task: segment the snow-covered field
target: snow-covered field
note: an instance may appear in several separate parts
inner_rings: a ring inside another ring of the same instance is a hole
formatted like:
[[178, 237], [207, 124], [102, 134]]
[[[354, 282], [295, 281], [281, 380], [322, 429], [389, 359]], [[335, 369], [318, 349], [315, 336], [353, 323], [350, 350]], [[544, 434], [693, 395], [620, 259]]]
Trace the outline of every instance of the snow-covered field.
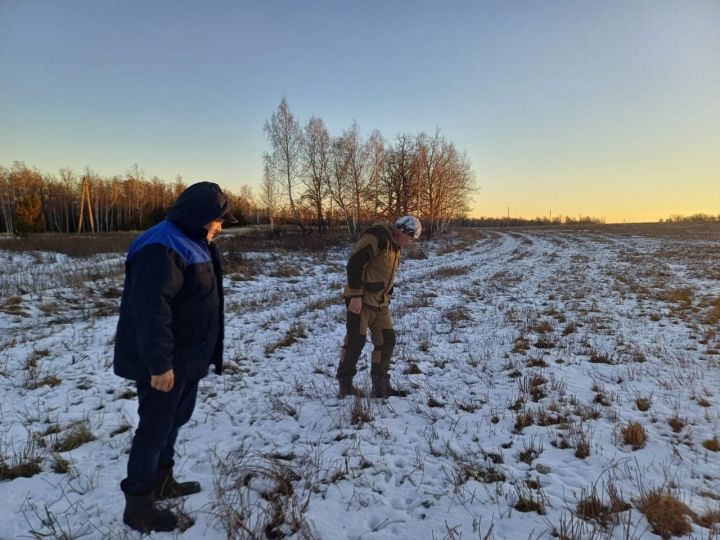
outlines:
[[[681, 505], [660, 506], [652, 525], [645, 516], [665, 491], [689, 507], [686, 521], [692, 538], [718, 538], [720, 503], [720, 227], [707, 225], [695, 229], [611, 227], [591, 230], [464, 231], [438, 241], [416, 244], [428, 257], [403, 259], [392, 307], [398, 338], [392, 380], [411, 392], [409, 398], [337, 400], [334, 374], [344, 331], [344, 305], [339, 301], [349, 247], [322, 254], [257, 252], [242, 255], [257, 270], [251, 277], [231, 272], [226, 276], [227, 327], [225, 373], [204, 379], [193, 420], [179, 433], [177, 477], [200, 480], [203, 492], [172, 503], [192, 525], [181, 533], [153, 534], [157, 538], [457, 539], [462, 538], [654, 538], [661, 518], [683, 517]], [[123, 498], [119, 488], [136, 419], [133, 385], [112, 375], [112, 351], [124, 253], [79, 260], [52, 253], [14, 253], [0, 247], [0, 538], [140, 538], [122, 523]], [[368, 387], [370, 344], [366, 345], [357, 382]], [[20, 466], [30, 476], [10, 479]]]

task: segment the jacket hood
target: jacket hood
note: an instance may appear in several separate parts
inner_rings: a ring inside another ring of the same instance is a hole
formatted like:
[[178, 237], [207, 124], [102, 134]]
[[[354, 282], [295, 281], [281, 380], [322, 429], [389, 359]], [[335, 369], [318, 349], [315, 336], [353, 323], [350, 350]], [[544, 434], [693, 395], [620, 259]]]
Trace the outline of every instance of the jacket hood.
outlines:
[[204, 226], [216, 219], [225, 219], [231, 222], [237, 221], [230, 213], [230, 204], [225, 195], [217, 184], [210, 182], [199, 182], [188, 187], [181, 193], [166, 217], [192, 238], [205, 236], [206, 232]]
[[388, 234], [389, 238], [393, 245], [397, 246], [396, 238], [394, 233], [395, 229], [394, 225], [386, 221], [377, 221], [372, 224], [372, 226], [377, 226], [383, 228]]

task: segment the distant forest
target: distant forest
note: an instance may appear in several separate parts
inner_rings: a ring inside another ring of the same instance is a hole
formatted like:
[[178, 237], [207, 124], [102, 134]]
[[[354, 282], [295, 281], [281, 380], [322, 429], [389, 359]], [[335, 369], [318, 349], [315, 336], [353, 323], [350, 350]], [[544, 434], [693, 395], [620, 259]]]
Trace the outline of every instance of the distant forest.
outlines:
[[[94, 227], [96, 232], [145, 229], [163, 219], [177, 196], [187, 185], [179, 178], [170, 183], [156, 177], [145, 179], [142, 171], [135, 165], [123, 175], [101, 177], [88, 169], [81, 175], [68, 168], [61, 169], [57, 176], [28, 168], [23, 162], [15, 162], [10, 169], [0, 165], [0, 232], [22, 234], [37, 232], [78, 232], [83, 179], [86, 178], [90, 189]], [[469, 218], [463, 215], [453, 215], [443, 221], [444, 227], [499, 227], [598, 224], [605, 223], [601, 218], [557, 216], [551, 219], [540, 217], [530, 219], [499, 217]], [[243, 186], [239, 194], [225, 190], [242, 224], [268, 224], [272, 221], [267, 205], [262, 203], [262, 197], [256, 197], [248, 186]], [[299, 221], [305, 229], [320, 229], [317, 215], [301, 194], [294, 214], [288, 203], [277, 204], [271, 216], [275, 224], [295, 224]], [[323, 227], [348, 226], [348, 220], [341, 208], [328, 206], [323, 213]], [[674, 215], [658, 221], [669, 223], [720, 221], [720, 215], [698, 213], [688, 216]], [[399, 212], [388, 214], [366, 210], [360, 214], [356, 222], [358, 227], [363, 227], [377, 217], [399, 215], [405, 211], [401, 208]], [[87, 205], [82, 230], [90, 231]], [[428, 218], [419, 212], [422, 219]]]

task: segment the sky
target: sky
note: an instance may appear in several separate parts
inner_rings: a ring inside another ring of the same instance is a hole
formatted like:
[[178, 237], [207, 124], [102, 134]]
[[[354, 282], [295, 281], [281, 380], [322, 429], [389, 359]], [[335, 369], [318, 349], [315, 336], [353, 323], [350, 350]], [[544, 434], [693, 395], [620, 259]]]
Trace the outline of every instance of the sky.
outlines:
[[149, 177], [173, 181], [179, 174], [187, 183], [209, 179], [235, 191], [245, 184], [257, 189], [262, 175], [262, 154], [269, 149], [262, 127], [284, 97], [301, 124], [314, 115], [323, 119], [334, 136], [356, 121], [364, 136], [378, 129], [389, 142], [399, 133], [432, 133], [437, 129], [469, 158], [477, 184], [471, 215], [524, 217], [569, 215], [603, 218], [610, 222], [656, 221], [674, 214], [720, 213], [720, 4], [717, 0], [551, 1], [332, 1], [266, 1], [0, 0], [0, 165], [10, 167], [16, 159], [49, 174], [67, 166], [80, 173], [87, 167], [103, 176], [124, 175], [135, 163]]

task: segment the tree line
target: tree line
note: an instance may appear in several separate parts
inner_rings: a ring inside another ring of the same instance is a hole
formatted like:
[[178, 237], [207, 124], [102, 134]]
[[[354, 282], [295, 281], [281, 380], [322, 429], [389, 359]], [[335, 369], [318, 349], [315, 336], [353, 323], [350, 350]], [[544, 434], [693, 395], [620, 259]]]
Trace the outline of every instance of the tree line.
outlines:
[[674, 223], [702, 222], [716, 222], [720, 221], [720, 214], [714, 215], [703, 213], [698, 213], [687, 216], [676, 214], [672, 215], [664, 220], [660, 218], [659, 222]]
[[[123, 175], [103, 177], [88, 169], [81, 175], [69, 168], [62, 168], [56, 176], [27, 167], [25, 163], [16, 161], [9, 169], [0, 165], [0, 231], [21, 234], [41, 232], [77, 232], [80, 220], [83, 180], [88, 183], [91, 196], [91, 210], [95, 232], [104, 232], [145, 229], [162, 220], [177, 197], [187, 187], [180, 176], [173, 183], [166, 182], [156, 176], [146, 180], [142, 171], [136, 164]], [[228, 192], [228, 196], [241, 216], [259, 215], [260, 211], [254, 207], [248, 196], [252, 192], [244, 185], [239, 196]], [[85, 214], [83, 230], [90, 231], [90, 218]]]
[[[225, 190], [241, 221], [256, 223], [293, 223], [304, 231], [323, 230], [342, 224], [354, 238], [369, 222], [380, 217], [391, 218], [410, 213], [417, 215], [423, 222], [428, 235], [445, 230], [452, 220], [465, 217], [475, 185], [468, 157], [437, 131], [433, 134], [400, 134], [390, 143], [376, 130], [364, 138], [355, 122], [338, 136], [330, 136], [323, 120], [314, 116], [303, 127], [293, 115], [284, 97], [264, 127], [270, 148], [264, 155], [264, 169], [258, 197], [244, 184], [238, 194]], [[22, 162], [15, 162], [9, 169], [0, 165], [0, 231], [20, 234], [36, 232], [77, 232], [80, 223], [83, 182], [87, 182], [91, 196], [93, 224], [96, 232], [144, 229], [163, 219], [176, 197], [186, 186], [180, 176], [171, 183], [157, 177], [146, 179], [142, 170], [135, 164], [123, 175], [104, 177], [87, 168], [82, 174], [65, 167], [54, 175], [30, 168]], [[86, 230], [90, 221], [86, 215], [83, 222]]]
[[[279, 105], [263, 126], [269, 148], [263, 155], [264, 168], [257, 196], [247, 184], [242, 186], [237, 194], [223, 187], [241, 223], [293, 224], [303, 231], [321, 231], [342, 225], [354, 239], [372, 220], [413, 214], [421, 218], [426, 236], [430, 237], [451, 227], [550, 225], [603, 222], [595, 218], [513, 219], [467, 216], [475, 186], [474, 176], [467, 154], [461, 152], [436, 129], [432, 135], [422, 132], [418, 134], [399, 133], [389, 142], [377, 129], [364, 138], [355, 121], [337, 136], [331, 136], [322, 118], [313, 115], [304, 126], [291, 112], [286, 99], [282, 98]], [[162, 220], [179, 194], [187, 186], [180, 175], [171, 183], [154, 176], [148, 180], [137, 164], [123, 174], [104, 178], [88, 168], [81, 174], [67, 167], [52, 175], [26, 166], [23, 162], [15, 162], [9, 169], [0, 165], [0, 231], [21, 234], [35, 232], [77, 232], [80, 222], [83, 181], [88, 184], [91, 196], [94, 231], [99, 232], [145, 229]], [[698, 216], [687, 218], [672, 216], [668, 221], [707, 219], [714, 216]], [[85, 216], [83, 229], [87, 229], [90, 220]]]
[[259, 200], [272, 224], [277, 209], [284, 208], [298, 226], [306, 231], [313, 227], [322, 231], [338, 218], [354, 238], [368, 222], [379, 217], [396, 217], [410, 213], [420, 217], [428, 236], [444, 231], [452, 221], [467, 215], [475, 186], [470, 163], [465, 153], [461, 152], [437, 130], [432, 134], [398, 134], [393, 141], [386, 141], [376, 129], [367, 138], [361, 135], [356, 122], [336, 136], [331, 136], [323, 120], [313, 115], [304, 126], [291, 112], [286, 99], [282, 98], [277, 109], [266, 122], [264, 128], [270, 148], [264, 155], [264, 172]]

